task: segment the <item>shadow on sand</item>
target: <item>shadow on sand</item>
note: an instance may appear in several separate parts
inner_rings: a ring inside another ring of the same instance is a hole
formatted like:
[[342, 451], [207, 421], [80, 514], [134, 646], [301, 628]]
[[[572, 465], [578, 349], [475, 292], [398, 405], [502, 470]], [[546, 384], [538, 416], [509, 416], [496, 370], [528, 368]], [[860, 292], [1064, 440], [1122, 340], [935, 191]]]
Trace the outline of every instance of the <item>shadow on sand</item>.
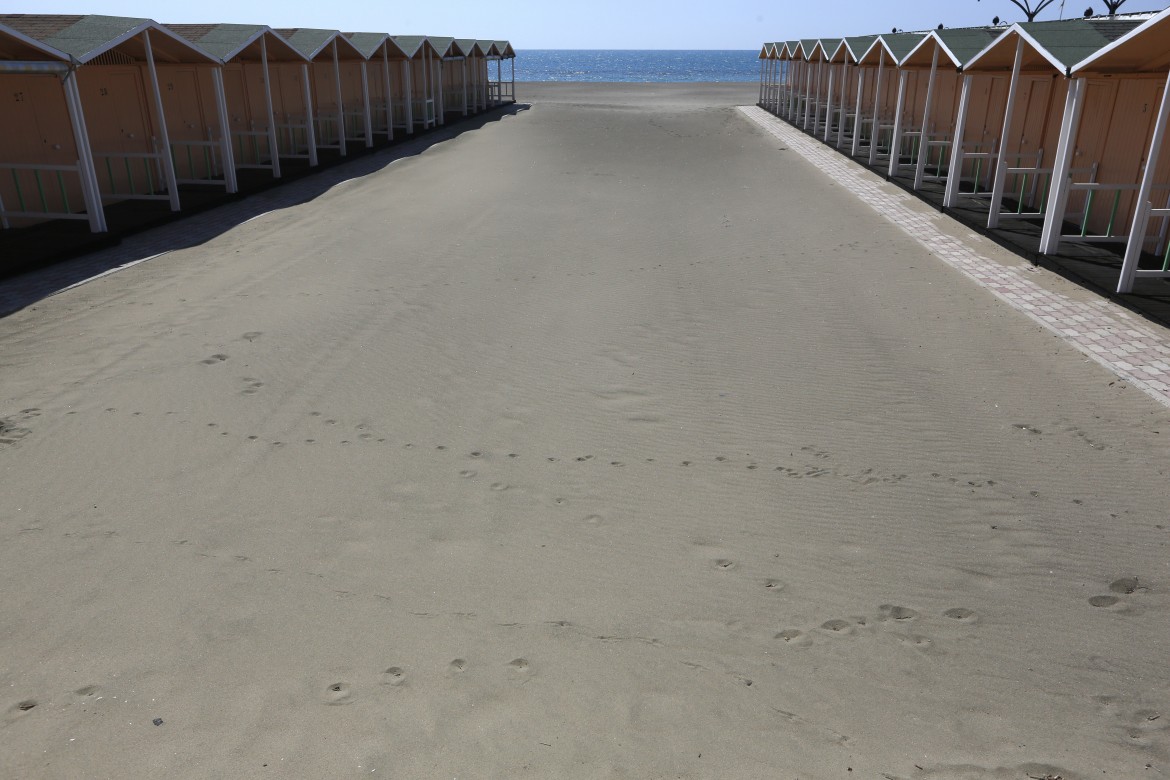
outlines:
[[106, 210], [111, 232], [95, 236], [81, 230], [82, 222], [54, 223], [11, 232], [0, 240], [0, 318], [79, 284], [168, 252], [193, 247], [213, 239], [243, 223], [265, 213], [310, 202], [340, 183], [375, 173], [400, 160], [421, 154], [434, 146], [530, 109], [530, 104], [518, 103], [490, 110], [417, 136], [346, 158], [322, 158], [318, 168], [294, 167], [277, 181], [265, 176], [241, 178], [241, 193], [227, 196], [222, 192], [185, 188], [182, 192], [184, 211], [175, 214], [156, 202], [118, 204]]

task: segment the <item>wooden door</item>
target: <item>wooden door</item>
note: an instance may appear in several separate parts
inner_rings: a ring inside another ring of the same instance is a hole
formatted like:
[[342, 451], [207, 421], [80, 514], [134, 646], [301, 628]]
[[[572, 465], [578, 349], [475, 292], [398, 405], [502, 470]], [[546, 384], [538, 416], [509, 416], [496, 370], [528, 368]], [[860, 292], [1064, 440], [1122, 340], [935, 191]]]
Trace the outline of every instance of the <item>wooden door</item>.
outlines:
[[[78, 162], [78, 152], [60, 78], [51, 74], [1, 74], [0, 79], [0, 100], [8, 109], [0, 113], [0, 136], [5, 140], [0, 152], [0, 162], [23, 164], [74, 165]], [[71, 172], [2, 170], [0, 177], [0, 195], [7, 209], [64, 213], [77, 213], [85, 210], [79, 174]]]

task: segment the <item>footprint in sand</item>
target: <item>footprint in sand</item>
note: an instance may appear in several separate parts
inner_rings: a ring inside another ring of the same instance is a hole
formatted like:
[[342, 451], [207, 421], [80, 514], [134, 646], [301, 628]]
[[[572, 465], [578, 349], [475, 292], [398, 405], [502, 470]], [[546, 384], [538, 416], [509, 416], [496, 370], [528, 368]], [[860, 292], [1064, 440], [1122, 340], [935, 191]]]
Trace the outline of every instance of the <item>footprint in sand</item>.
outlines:
[[243, 334], [242, 334], [241, 338], [249, 342], [253, 342], [264, 334], [261, 332], [248, 332]]
[[399, 667], [390, 667], [383, 672], [381, 678], [381, 684], [388, 686], [397, 687], [403, 685], [406, 680], [405, 671]]
[[911, 622], [919, 617], [919, 613], [912, 609], [905, 607], [887, 604], [883, 604], [879, 608], [881, 615], [879, 619], [883, 621]]
[[717, 559], [712, 562], [712, 567], [718, 571], [725, 571], [733, 569], [735, 566], [735, 562], [728, 559]]
[[1146, 592], [1148, 589], [1140, 584], [1138, 576], [1121, 578], [1116, 580], [1110, 584], [1109, 589], [1112, 593], [1128, 595], [1140, 592]]
[[322, 702], [331, 706], [338, 706], [352, 704], [355, 700], [355, 696], [351, 688], [347, 683], [341, 682], [336, 682], [327, 686], [322, 695]]
[[448, 673], [454, 675], [461, 674], [467, 670], [468, 663], [465, 659], [457, 658], [448, 663]]
[[511, 660], [507, 665], [510, 671], [521, 675], [530, 673], [530, 664], [528, 660], [522, 657]]
[[794, 629], [786, 629], [779, 632], [775, 635], [775, 639], [781, 640], [788, 646], [798, 648], [806, 648], [812, 646], [812, 638], [800, 630]]
[[763, 585], [763, 587], [767, 590], [774, 592], [779, 592], [785, 589], [785, 585], [782, 581], [775, 579], [765, 579]]
[[225, 354], [215, 354], [201, 361], [202, 364], [209, 365], [214, 365], [228, 360], [229, 356]]
[[823, 623], [820, 628], [831, 634], [841, 636], [848, 636], [853, 635], [856, 631], [855, 623], [848, 620], [840, 619], [833, 619]]
[[959, 607], [946, 610], [943, 614], [946, 617], [961, 623], [972, 624], [978, 621], [978, 616], [974, 611], [966, 608]]

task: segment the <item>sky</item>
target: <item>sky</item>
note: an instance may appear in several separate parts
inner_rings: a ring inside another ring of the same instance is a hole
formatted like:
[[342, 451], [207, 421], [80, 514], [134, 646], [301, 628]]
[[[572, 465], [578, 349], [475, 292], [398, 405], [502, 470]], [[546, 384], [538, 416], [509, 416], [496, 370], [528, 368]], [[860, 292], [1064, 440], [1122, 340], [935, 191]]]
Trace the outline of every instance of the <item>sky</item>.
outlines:
[[[987, 24], [997, 15], [1007, 22], [1024, 20], [1021, 12], [1008, 0], [703, 0], [406, 0], [347, 0], [336, 5], [318, 0], [199, 0], [109, 0], [81, 2], [77, 0], [0, 0], [1, 13], [102, 14], [151, 18], [163, 23], [228, 22], [265, 24], [275, 27], [321, 27], [331, 29], [510, 40], [517, 49], [758, 49], [762, 42], [797, 38], [855, 35], [887, 32], [894, 28], [914, 30]], [[1088, 5], [1103, 13], [1102, 0], [1066, 0], [1064, 18], [1080, 16]], [[1128, 0], [1122, 11], [1162, 10], [1170, 0]], [[1057, 0], [1039, 19], [1060, 18], [1061, 0]]]

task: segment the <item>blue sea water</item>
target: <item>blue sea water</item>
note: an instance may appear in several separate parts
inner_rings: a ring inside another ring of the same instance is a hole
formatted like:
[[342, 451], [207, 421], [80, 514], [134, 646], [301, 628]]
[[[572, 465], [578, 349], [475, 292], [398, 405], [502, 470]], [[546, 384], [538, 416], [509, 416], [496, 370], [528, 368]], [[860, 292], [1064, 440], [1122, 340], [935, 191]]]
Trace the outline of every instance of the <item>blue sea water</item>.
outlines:
[[516, 64], [516, 81], [533, 82], [754, 82], [759, 80], [760, 68], [757, 51], [716, 50], [517, 50]]

